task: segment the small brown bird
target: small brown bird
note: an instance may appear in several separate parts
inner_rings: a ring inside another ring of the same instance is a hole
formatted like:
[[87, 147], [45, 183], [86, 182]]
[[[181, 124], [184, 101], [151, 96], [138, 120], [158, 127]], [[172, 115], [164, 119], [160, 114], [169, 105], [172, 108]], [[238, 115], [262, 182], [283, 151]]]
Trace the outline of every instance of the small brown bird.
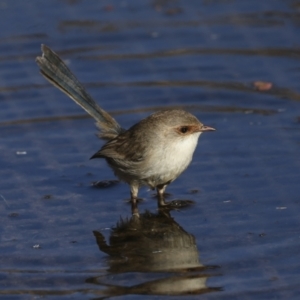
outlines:
[[137, 201], [138, 191], [141, 186], [145, 185], [157, 190], [158, 196], [158, 203], [160, 207], [169, 205], [164, 201], [164, 192], [168, 184], [175, 180], [190, 164], [199, 137], [202, 132], [216, 130], [211, 127], [205, 126], [193, 115], [181, 109], [172, 109], [159, 111], [142, 120], [127, 130], [123, 129], [107, 112], [100, 108], [65, 64], [49, 47], [42, 45], [43, 57], [37, 57], [36, 61], [43, 76], [51, 83], [71, 98], [94, 118], [99, 129], [99, 137], [107, 141], [99, 151], [90, 158], [105, 158], [117, 177], [130, 185], [133, 214], [137, 212]]

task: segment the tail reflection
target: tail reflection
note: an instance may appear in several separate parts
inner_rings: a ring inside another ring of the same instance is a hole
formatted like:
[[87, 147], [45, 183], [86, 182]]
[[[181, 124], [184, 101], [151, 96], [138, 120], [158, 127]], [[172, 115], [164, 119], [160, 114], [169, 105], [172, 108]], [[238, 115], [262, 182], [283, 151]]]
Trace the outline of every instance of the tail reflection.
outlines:
[[[113, 280], [111, 276], [100, 276], [87, 279], [87, 282], [99, 285], [106, 289], [101, 292], [106, 296], [112, 296], [132, 294], [163, 295], [176, 295], [199, 294], [222, 290], [220, 288], [207, 286], [207, 279], [218, 274], [212, 274], [211, 270], [217, 268], [216, 266], [204, 266], [199, 259], [199, 254], [194, 236], [188, 233], [170, 216], [169, 212], [164, 210], [154, 214], [147, 211], [138, 217], [134, 216], [127, 220], [120, 220], [112, 230], [108, 245], [104, 236], [98, 231], [93, 232], [100, 250], [108, 254], [109, 274], [114, 274]], [[114, 283], [115, 281], [124, 282], [124, 274], [135, 273], [125, 277], [127, 282], [122, 286]], [[136, 275], [137, 272], [142, 274]]]

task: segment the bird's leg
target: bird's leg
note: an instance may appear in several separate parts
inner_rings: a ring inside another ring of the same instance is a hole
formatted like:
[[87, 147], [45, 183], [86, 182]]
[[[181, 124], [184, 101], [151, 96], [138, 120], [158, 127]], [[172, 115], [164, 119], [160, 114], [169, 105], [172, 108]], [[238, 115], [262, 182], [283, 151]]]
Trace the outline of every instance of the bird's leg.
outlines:
[[167, 186], [167, 184], [160, 184], [162, 185], [157, 185], [156, 189], [157, 189], [158, 205], [160, 207], [164, 207], [168, 205], [165, 201], [164, 196], [164, 192]]
[[139, 215], [137, 204], [137, 199], [139, 186], [135, 184], [131, 184], [130, 186], [131, 194], [132, 215], [140, 216]]

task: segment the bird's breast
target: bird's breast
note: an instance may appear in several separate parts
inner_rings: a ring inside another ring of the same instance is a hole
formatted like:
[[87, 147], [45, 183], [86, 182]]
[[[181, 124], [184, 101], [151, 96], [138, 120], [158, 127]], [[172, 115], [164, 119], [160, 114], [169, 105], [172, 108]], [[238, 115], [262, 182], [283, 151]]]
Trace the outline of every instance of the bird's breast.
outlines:
[[180, 137], [176, 139], [171, 141], [167, 141], [164, 147], [158, 148], [158, 144], [154, 151], [156, 152], [151, 158], [152, 172], [150, 169], [149, 172], [157, 178], [158, 184], [162, 184], [162, 183], [175, 180], [188, 166], [192, 160], [193, 154], [197, 145], [198, 139], [200, 133], [195, 133], [188, 136]]

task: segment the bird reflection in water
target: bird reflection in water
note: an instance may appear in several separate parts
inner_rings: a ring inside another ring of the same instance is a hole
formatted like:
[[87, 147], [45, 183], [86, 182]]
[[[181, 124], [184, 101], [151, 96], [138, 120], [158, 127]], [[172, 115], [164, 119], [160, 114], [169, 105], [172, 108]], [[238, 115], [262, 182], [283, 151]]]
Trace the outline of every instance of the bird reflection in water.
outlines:
[[[93, 232], [100, 250], [109, 255], [108, 262], [109, 267], [107, 271], [110, 276], [104, 276], [92, 277], [86, 280], [86, 282], [96, 284], [104, 288], [100, 293], [106, 297], [111, 296], [118, 296], [131, 294], [150, 295], [178, 295], [201, 294], [222, 290], [218, 287], [207, 287], [207, 279], [210, 277], [220, 275], [215, 273], [216, 266], [203, 266], [199, 259], [199, 254], [194, 236], [186, 232], [170, 215], [169, 211], [162, 210], [155, 214], [147, 211], [138, 217], [133, 215], [130, 219], [124, 220], [122, 218], [112, 230], [109, 239], [108, 245], [104, 236], [98, 231]], [[125, 286], [113, 282], [118, 280], [120, 282], [127, 282]]]

